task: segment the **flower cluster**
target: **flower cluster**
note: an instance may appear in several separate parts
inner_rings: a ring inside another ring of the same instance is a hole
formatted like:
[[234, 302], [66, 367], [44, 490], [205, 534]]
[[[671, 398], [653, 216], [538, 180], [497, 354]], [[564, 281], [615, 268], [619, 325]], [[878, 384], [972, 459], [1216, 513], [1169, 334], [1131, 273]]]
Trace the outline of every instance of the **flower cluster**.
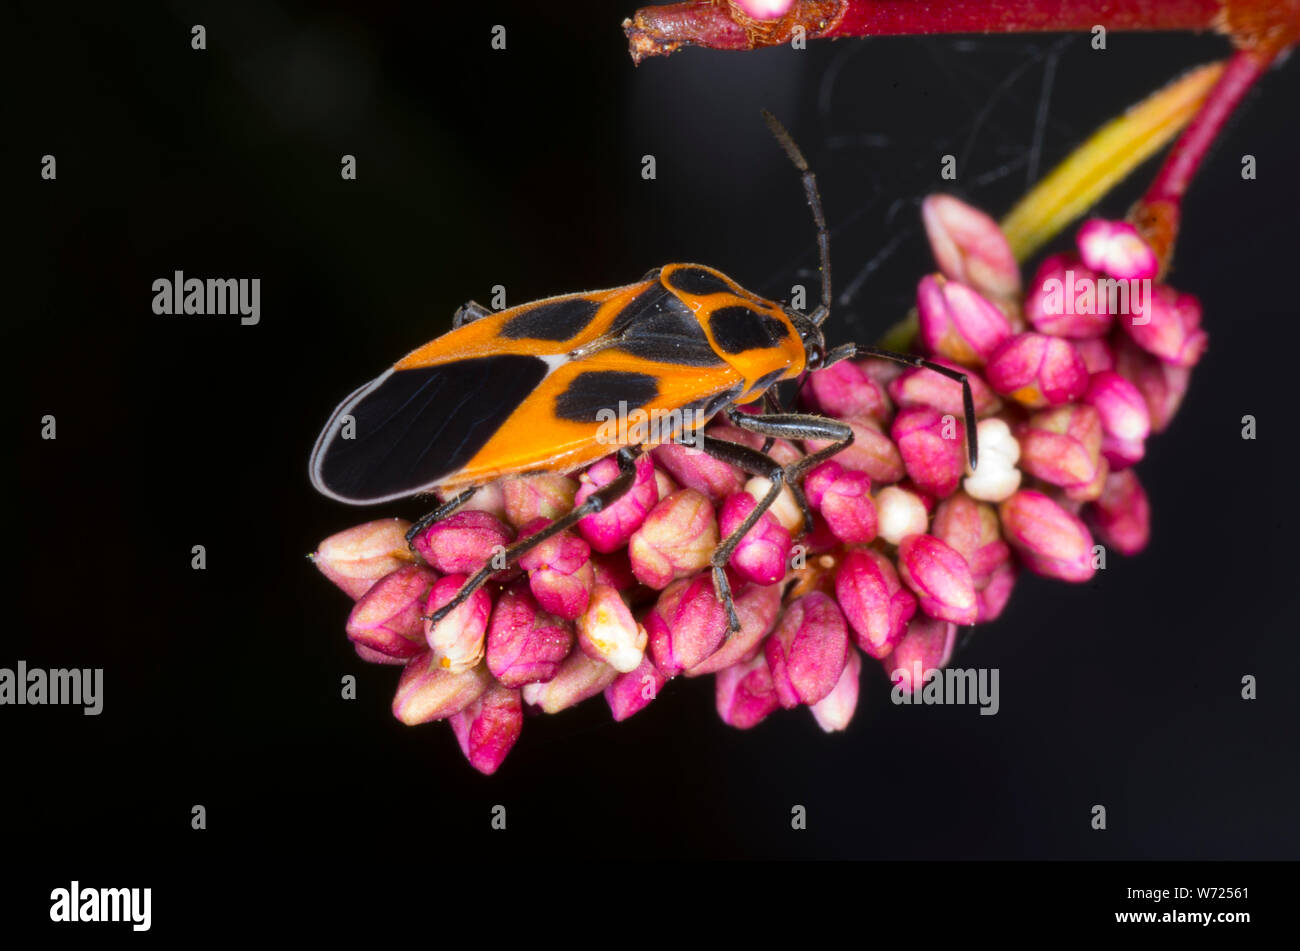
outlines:
[[[803, 486], [815, 520], [809, 532], [789, 488], [744, 537], [727, 568], [742, 629], [731, 637], [708, 570], [711, 552], [752, 510], [769, 485], [685, 445], [660, 445], [638, 459], [634, 487], [617, 503], [536, 547], [435, 625], [426, 619], [506, 545], [550, 523], [617, 476], [612, 456], [577, 474], [506, 479], [480, 490], [467, 507], [427, 529], [408, 549], [403, 519], [372, 521], [326, 539], [312, 557], [321, 571], [356, 601], [345, 629], [362, 660], [403, 666], [391, 709], [407, 725], [447, 719], [472, 766], [494, 773], [519, 737], [526, 711], [554, 713], [602, 693], [617, 721], [641, 712], [673, 678], [714, 675], [718, 715], [734, 728], [751, 728], [777, 709], [806, 705], [825, 731], [844, 729], [856, 707], [864, 654], [882, 663], [900, 689], [912, 690], [911, 670], [943, 667], [952, 653], [957, 627], [991, 621], [1004, 609], [1020, 569], [1075, 583], [1092, 577], [1103, 545], [1129, 555], [1144, 548], [1149, 534], [1148, 500], [1133, 470], [1149, 435], [1170, 425], [1206, 341], [1196, 300], [1155, 282], [1157, 259], [1128, 223], [1093, 220], [1078, 231], [1076, 252], [1047, 258], [1025, 292], [1007, 241], [989, 217], [949, 196], [931, 196], [922, 211], [939, 271], [918, 285], [916, 347], [932, 359], [968, 373], [978, 419], [979, 471], [966, 466], [960, 385], [933, 371], [874, 360], [843, 362], [811, 375], [802, 393], [807, 408], [851, 424], [854, 444], [809, 472]], [[784, 465], [825, 444], [776, 442], [769, 454]], [[764, 440], [719, 419], [710, 434], [758, 448]]]

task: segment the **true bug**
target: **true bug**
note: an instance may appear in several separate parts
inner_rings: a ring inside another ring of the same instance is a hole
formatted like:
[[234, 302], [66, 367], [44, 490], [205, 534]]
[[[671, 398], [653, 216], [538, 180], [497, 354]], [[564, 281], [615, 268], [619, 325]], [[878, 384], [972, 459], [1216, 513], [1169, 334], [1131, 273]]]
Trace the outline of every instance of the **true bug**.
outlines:
[[[711, 560], [715, 592], [726, 608], [731, 632], [740, 629], [724, 568], [740, 540], [789, 485], [809, 526], [812, 518], [799, 484], [810, 469], [849, 446], [854, 436], [847, 424], [818, 415], [782, 412], [769, 391], [776, 384], [855, 356], [870, 356], [932, 370], [961, 383], [968, 454], [973, 469], [978, 459], [973, 399], [965, 374], [918, 357], [850, 343], [827, 350], [821, 328], [831, 309], [829, 236], [814, 174], [791, 137], [770, 113], [763, 112], [770, 129], [800, 173], [818, 236], [822, 302], [808, 315], [750, 293], [712, 267], [673, 263], [648, 272], [639, 282], [618, 288], [553, 297], [494, 312], [472, 301], [456, 310], [452, 331], [410, 353], [382, 375], [353, 392], [338, 406], [317, 440], [310, 462], [311, 481], [321, 493], [350, 504], [372, 504], [424, 493], [462, 490], [413, 525], [407, 540], [463, 505], [480, 486], [506, 475], [577, 470], [611, 453], [612, 445], [598, 437], [600, 420], [617, 407], [663, 414], [690, 409], [698, 427], [719, 412], [734, 425], [767, 438], [762, 451], [705, 435], [695, 443], [711, 456], [770, 481], [770, 488], [741, 525], [718, 546]], [[430, 620], [439, 621], [499, 570], [542, 541], [618, 500], [632, 485], [641, 444], [617, 447], [620, 476], [543, 530], [513, 543], [505, 552], [505, 564], [485, 566]], [[828, 441], [832, 444], [783, 468], [766, 454], [776, 438]], [[740, 413], [737, 407], [763, 399], [767, 414]]]

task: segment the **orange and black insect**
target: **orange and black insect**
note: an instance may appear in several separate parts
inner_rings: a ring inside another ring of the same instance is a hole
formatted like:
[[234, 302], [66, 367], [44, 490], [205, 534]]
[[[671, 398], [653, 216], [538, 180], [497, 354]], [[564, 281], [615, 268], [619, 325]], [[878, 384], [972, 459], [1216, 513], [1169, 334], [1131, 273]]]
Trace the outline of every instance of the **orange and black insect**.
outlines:
[[[748, 292], [712, 267], [673, 263], [648, 272], [638, 283], [612, 289], [558, 296], [495, 312], [471, 301], [456, 311], [450, 332], [412, 352], [341, 402], [318, 438], [309, 466], [312, 483], [324, 495], [352, 504], [372, 504], [437, 491], [462, 490], [413, 526], [407, 540], [464, 504], [479, 487], [506, 475], [575, 471], [611, 453], [600, 427], [610, 413], [632, 409], [703, 423], [721, 412], [737, 427], [766, 437], [762, 451], [693, 432], [694, 444], [713, 457], [770, 481], [770, 489], [741, 525], [719, 545], [711, 560], [716, 594], [727, 610], [732, 632], [740, 629], [724, 569], [741, 538], [789, 485], [810, 526], [811, 516], [800, 486], [805, 473], [853, 442], [849, 425], [817, 415], [783, 412], [771, 393], [776, 384], [849, 358], [867, 355], [937, 372], [961, 383], [969, 457], [973, 469], [978, 457], [972, 395], [965, 374], [921, 358], [850, 343], [827, 350], [821, 328], [829, 313], [831, 297], [829, 237], [814, 175], [785, 129], [765, 111], [770, 129], [799, 170], [817, 230], [822, 282], [820, 304], [808, 315]], [[507, 565], [547, 538], [614, 503], [632, 486], [641, 445], [618, 446], [619, 476], [539, 533], [516, 541], [505, 552]], [[832, 444], [784, 467], [765, 454], [776, 438], [828, 441]], [[440, 620], [485, 582], [501, 565], [481, 569], [432, 619]], [[766, 414], [741, 413], [736, 407], [763, 399]]]

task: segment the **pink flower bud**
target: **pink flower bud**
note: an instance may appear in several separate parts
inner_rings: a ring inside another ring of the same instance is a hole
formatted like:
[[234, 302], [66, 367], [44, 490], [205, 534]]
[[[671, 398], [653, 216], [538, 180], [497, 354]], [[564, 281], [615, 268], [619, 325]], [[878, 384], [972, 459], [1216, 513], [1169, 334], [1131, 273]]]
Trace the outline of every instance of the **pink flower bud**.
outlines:
[[652, 461], [653, 470], [657, 492], [657, 501], [667, 497], [681, 488], [667, 472], [657, 466], [653, 466], [653, 459]]
[[474, 768], [485, 775], [491, 775], [497, 770], [519, 737], [524, 722], [520, 692], [495, 683], [476, 700], [451, 717], [449, 721], [463, 754]]
[[1019, 465], [1024, 471], [1053, 485], [1064, 486], [1086, 485], [1095, 479], [1101, 460], [1102, 427], [1098, 411], [1088, 404], [1075, 403], [1035, 413], [1016, 433], [1021, 452]]
[[959, 553], [969, 566], [976, 589], [986, 584], [993, 572], [1009, 561], [1011, 555], [1010, 548], [1001, 538], [997, 514], [992, 505], [979, 502], [961, 491], [941, 502], [936, 511], [931, 528], [932, 534]]
[[938, 497], [945, 497], [955, 491], [963, 475], [966, 455], [963, 423], [959, 418], [932, 408], [919, 406], [900, 409], [891, 426], [891, 436], [898, 446], [909, 477], [923, 491]]
[[812, 714], [823, 731], [828, 733], [846, 729], [855, 712], [859, 695], [859, 682], [861, 666], [861, 658], [857, 651], [849, 650], [847, 662], [837, 684], [828, 695], [810, 707]]
[[[900, 406], [928, 406], [959, 418], [963, 417], [964, 407], [961, 384], [928, 368], [912, 368], [906, 370], [889, 384], [889, 393]], [[966, 373], [972, 393], [972, 400], [977, 417], [983, 417], [996, 412], [1002, 407], [1002, 401], [975, 371], [960, 366], [953, 361], [937, 358], [935, 362]]]
[[[802, 511], [789, 486], [784, 486], [767, 512], [793, 537], [804, 530]], [[757, 502], [765, 497], [772, 487], [771, 481], [764, 477], [753, 477], [745, 485], [744, 492]]]
[[983, 366], [996, 348], [1012, 334], [1011, 324], [1003, 312], [965, 284], [948, 280], [941, 276], [927, 275], [920, 282], [917, 293], [919, 330], [921, 341], [927, 351], [966, 366]]
[[1072, 340], [1073, 344], [1083, 360], [1089, 374], [1094, 374], [1106, 370], [1113, 370], [1115, 366], [1115, 356], [1114, 351], [1108, 339], [1103, 337], [1095, 337]]
[[[484, 655], [484, 641], [492, 607], [491, 596], [481, 587], [463, 603], [436, 624], [430, 621], [425, 621], [425, 637], [436, 663], [451, 673], [458, 673], [477, 665]], [[445, 576], [432, 586], [424, 614], [431, 615], [453, 599], [468, 578], [465, 574]]]
[[851, 550], [839, 566], [835, 579], [836, 597], [850, 625], [857, 645], [873, 657], [880, 658], [889, 654], [905, 632], [908, 622], [916, 611], [917, 603], [915, 596], [900, 583], [892, 562], [882, 554], [870, 549]]
[[1152, 433], [1160, 433], [1166, 429], [1176, 414], [1186, 392], [1190, 376], [1190, 369], [1166, 363], [1147, 353], [1127, 339], [1121, 338], [1116, 348], [1116, 371], [1136, 385], [1146, 401], [1150, 417]]
[[682, 486], [702, 494], [713, 504], [719, 504], [728, 496], [742, 490], [748, 476], [738, 469], [707, 455], [702, 451], [685, 445], [672, 443], [658, 446], [651, 451], [654, 463], [664, 469]]
[[1191, 367], [1199, 360], [1206, 347], [1208, 339], [1206, 332], [1200, 328], [1202, 316], [1200, 304], [1194, 296], [1176, 291], [1165, 285], [1157, 285], [1151, 295], [1147, 314], [1141, 315], [1133, 314], [1122, 317], [1120, 323], [1128, 335], [1138, 346], [1166, 362], [1181, 367]]
[[870, 495], [870, 478], [864, 473], [844, 469], [833, 460], [828, 460], [811, 471], [804, 480], [804, 491], [810, 505], [820, 513], [828, 530], [840, 541], [851, 544], [866, 544], [876, 537], [878, 525], [875, 505]]
[[727, 619], [725, 610], [716, 597], [709, 572], [703, 572], [693, 578], [677, 581], [663, 592], [655, 605], [645, 616], [644, 624], [649, 636], [649, 649], [656, 666], [667, 677], [672, 677], [701, 663], [718, 649], [726, 635]]
[[654, 700], [668, 681], [654, 664], [649, 656], [643, 656], [641, 663], [635, 670], [621, 674], [603, 691], [615, 721], [622, 721], [643, 709]]
[[906, 536], [926, 531], [929, 519], [925, 504], [918, 494], [899, 486], [889, 486], [880, 491], [875, 498], [879, 537], [890, 544], [898, 545]]
[[[545, 611], [567, 620], [575, 620], [586, 611], [595, 576], [590, 560], [590, 549], [587, 543], [569, 532], [561, 532], [530, 549], [521, 556], [518, 565], [529, 573], [529, 585], [541, 608]], [[521, 526], [520, 537], [527, 537], [544, 529], [549, 523], [549, 519], [539, 519]]]
[[[482, 511], [487, 512], [502, 521], [506, 521], [506, 513], [504, 491], [504, 479], [499, 479], [480, 487], [461, 507], [458, 511]], [[439, 490], [435, 495], [441, 503], [445, 503], [460, 493], [463, 489]]]
[[413, 559], [404, 536], [411, 526], [406, 520], [394, 518], [368, 522], [335, 534], [322, 541], [311, 558], [316, 567], [333, 583], [355, 600], [364, 595], [375, 582], [399, 568], [412, 563]]
[[1004, 342], [992, 356], [986, 370], [987, 379], [993, 389], [1031, 408], [1038, 408], [1070, 402], [1083, 395], [1087, 388], [1088, 374], [1081, 357], [1069, 341], [1036, 333], [1021, 333]]
[[755, 726], [780, 706], [775, 686], [764, 653], [759, 651], [750, 661], [739, 663], [718, 672], [715, 683], [715, 705], [720, 718], [723, 722], [737, 729], [749, 729]]
[[1150, 433], [1150, 415], [1146, 402], [1137, 386], [1113, 370], [1092, 373], [1084, 401], [1097, 410], [1104, 433], [1124, 442], [1144, 441]]
[[1108, 463], [1109, 471], [1118, 471], [1133, 466], [1144, 458], [1145, 452], [1145, 440], [1126, 440], [1105, 434], [1102, 441], [1102, 451], [1103, 459]]
[[765, 640], [765, 654], [780, 704], [788, 709], [800, 704], [815, 704], [829, 694], [838, 681], [846, 663], [849, 649], [847, 627], [844, 617], [835, 601], [826, 595], [816, 591], [790, 602], [775, 631]]
[[708, 497], [694, 489], [686, 488], [679, 491], [658, 503], [630, 539], [628, 550], [633, 572], [642, 583], [654, 588], [662, 589], [675, 579], [691, 575], [707, 567], [719, 540], [714, 511]]
[[493, 556], [508, 546], [513, 538], [512, 530], [491, 514], [480, 510], [461, 510], [434, 524], [415, 540], [416, 549], [428, 563], [444, 574], [473, 574], [486, 565]]
[[908, 694], [921, 689], [930, 671], [942, 669], [949, 662], [955, 645], [957, 624], [933, 618], [925, 614], [918, 614], [911, 622], [905, 635], [892, 653], [883, 663], [896, 690]]
[[904, 538], [899, 547], [899, 573], [903, 581], [917, 594], [921, 610], [933, 617], [964, 625], [975, 623], [978, 611], [971, 569], [961, 554], [945, 543], [932, 535], [918, 534]]
[[807, 473], [804, 479], [803, 488], [806, 499], [814, 510], [819, 509], [822, 503], [824, 495], [844, 473], [845, 469], [832, 458], [821, 463]]
[[[585, 517], [577, 523], [579, 531], [595, 551], [610, 553], [624, 546], [644, 521], [646, 516], [659, 500], [659, 490], [656, 482], [654, 465], [648, 454], [637, 457], [634, 484], [624, 496], [602, 511]], [[615, 457], [607, 457], [583, 472], [574, 503], [581, 504], [593, 493], [616, 479], [620, 472]]]
[[620, 594], [614, 588], [598, 587], [593, 590], [588, 610], [576, 621], [579, 647], [590, 656], [608, 664], [621, 674], [637, 669], [641, 663], [647, 641], [647, 632], [635, 620]]
[[844, 360], [809, 375], [802, 395], [809, 408], [835, 418], [865, 416], [879, 420], [886, 418], [891, 410], [884, 388], [869, 377], [857, 362]]
[[1091, 218], [1080, 227], [1076, 239], [1080, 255], [1087, 266], [1115, 278], [1124, 280], [1154, 278], [1160, 266], [1154, 252], [1140, 236], [1136, 228], [1127, 222]]
[[482, 665], [454, 673], [442, 666], [432, 650], [414, 657], [403, 669], [392, 704], [393, 715], [405, 725], [416, 725], [438, 719], [444, 719], [462, 710], [484, 693], [493, 683], [491, 675]]
[[423, 652], [427, 647], [424, 636], [423, 610], [430, 590], [438, 578], [434, 572], [420, 565], [407, 564], [379, 580], [355, 604], [347, 622], [347, 635], [353, 643], [394, 658], [407, 659]]
[[544, 682], [554, 677], [562, 662], [573, 649], [574, 635], [570, 625], [558, 618], [540, 611], [532, 595], [522, 582], [516, 582], [501, 593], [492, 612], [486, 643], [487, 670], [506, 687], [519, 687], [532, 682]]
[[1017, 571], [1014, 565], [1008, 561], [999, 566], [991, 575], [982, 589], [977, 590], [977, 598], [979, 609], [977, 623], [985, 623], [996, 619], [1001, 613], [1009, 599], [1017, 577]]
[[1082, 522], [1043, 493], [1032, 490], [1021, 490], [999, 505], [999, 511], [1004, 533], [1027, 566], [1037, 574], [1073, 582], [1084, 582], [1094, 575], [1092, 537]]
[[951, 196], [937, 194], [926, 197], [922, 205], [922, 216], [928, 239], [937, 264], [948, 278], [968, 284], [982, 294], [997, 299], [1013, 298], [1020, 292], [1020, 277], [1017, 263], [1006, 238], [994, 220], [986, 214]]
[[[835, 460], [845, 469], [865, 472], [876, 485], [887, 485], [902, 479], [906, 471], [898, 448], [882, 430], [879, 423], [867, 417], [841, 419], [852, 428], [855, 442], [835, 456]], [[828, 441], [808, 440], [804, 442], [810, 451], [816, 451], [832, 444]]]
[[760, 651], [763, 638], [770, 632], [781, 610], [782, 588], [776, 585], [748, 584], [733, 593], [733, 601], [741, 626], [740, 630], [703, 660], [684, 671], [687, 678], [720, 671], [734, 664], [749, 660], [753, 654]]
[[1110, 472], [1109, 462], [1103, 456], [1099, 461], [1093, 479], [1088, 482], [1064, 487], [1063, 492], [1065, 498], [1071, 501], [1084, 502], [1092, 501], [1098, 498], [1102, 493], [1105, 481]]
[[543, 683], [529, 683], [522, 687], [522, 697], [524, 702], [549, 714], [560, 712], [600, 693], [617, 679], [619, 672], [603, 662], [596, 660], [579, 650], [571, 653], [553, 678]]
[[1128, 469], [1109, 475], [1099, 499], [1087, 509], [1088, 520], [1104, 544], [1126, 555], [1134, 555], [1145, 549], [1150, 537], [1150, 508], [1148, 498], [1134, 470]]
[[[732, 554], [730, 566], [741, 579], [763, 585], [772, 585], [784, 577], [791, 548], [791, 535], [769, 511], [764, 513], [742, 539]], [[742, 492], [731, 496], [725, 501], [720, 514], [720, 537], [727, 537], [740, 526], [757, 505], [753, 497]]]
[[[518, 562], [519, 566], [526, 571], [552, 570], [564, 574], [574, 574], [590, 561], [590, 547], [585, 541], [566, 531], [542, 540], [521, 555]], [[525, 524], [521, 527], [520, 538], [526, 538], [541, 532], [551, 524], [551, 519], [541, 518]]]
[[1109, 284], [1101, 283], [1101, 275], [1085, 265], [1074, 254], [1058, 254], [1045, 259], [1038, 269], [1025, 301], [1025, 314], [1035, 329], [1043, 334], [1071, 338], [1095, 338], [1107, 334], [1115, 322], [1111, 307]]
[[566, 620], [575, 620], [587, 610], [590, 594], [596, 582], [594, 567], [589, 561], [572, 574], [565, 574], [544, 566], [530, 574], [529, 584], [542, 609]]
[[517, 529], [538, 519], [554, 520], [568, 513], [574, 506], [578, 482], [569, 476], [550, 473], [532, 475], [502, 480], [506, 520]]
[[364, 662], [389, 665], [403, 665], [407, 663], [407, 659], [392, 656], [376, 651], [361, 644], [354, 644], [354, 649], [358, 657]]

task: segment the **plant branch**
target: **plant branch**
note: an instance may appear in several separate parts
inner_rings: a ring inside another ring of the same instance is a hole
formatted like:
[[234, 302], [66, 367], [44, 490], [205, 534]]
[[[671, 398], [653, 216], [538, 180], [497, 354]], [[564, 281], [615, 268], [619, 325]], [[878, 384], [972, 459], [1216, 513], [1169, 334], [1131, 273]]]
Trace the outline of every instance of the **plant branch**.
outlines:
[[1256, 33], [1273, 20], [1256, 8], [1293, 5], [1294, 0], [1278, 4], [1262, 0], [963, 0], [928, 2], [921, 0], [793, 0], [779, 15], [755, 16], [752, 12], [761, 6], [769, 12], [786, 4], [758, 4], [753, 0], [690, 0], [678, 3], [643, 8], [623, 23], [633, 60], [638, 63], [648, 56], [666, 55], [690, 45], [727, 50], [748, 50], [789, 43], [800, 27], [807, 39], [863, 36], [1086, 31], [1099, 24], [1109, 30], [1218, 30], [1230, 33], [1234, 23]]

